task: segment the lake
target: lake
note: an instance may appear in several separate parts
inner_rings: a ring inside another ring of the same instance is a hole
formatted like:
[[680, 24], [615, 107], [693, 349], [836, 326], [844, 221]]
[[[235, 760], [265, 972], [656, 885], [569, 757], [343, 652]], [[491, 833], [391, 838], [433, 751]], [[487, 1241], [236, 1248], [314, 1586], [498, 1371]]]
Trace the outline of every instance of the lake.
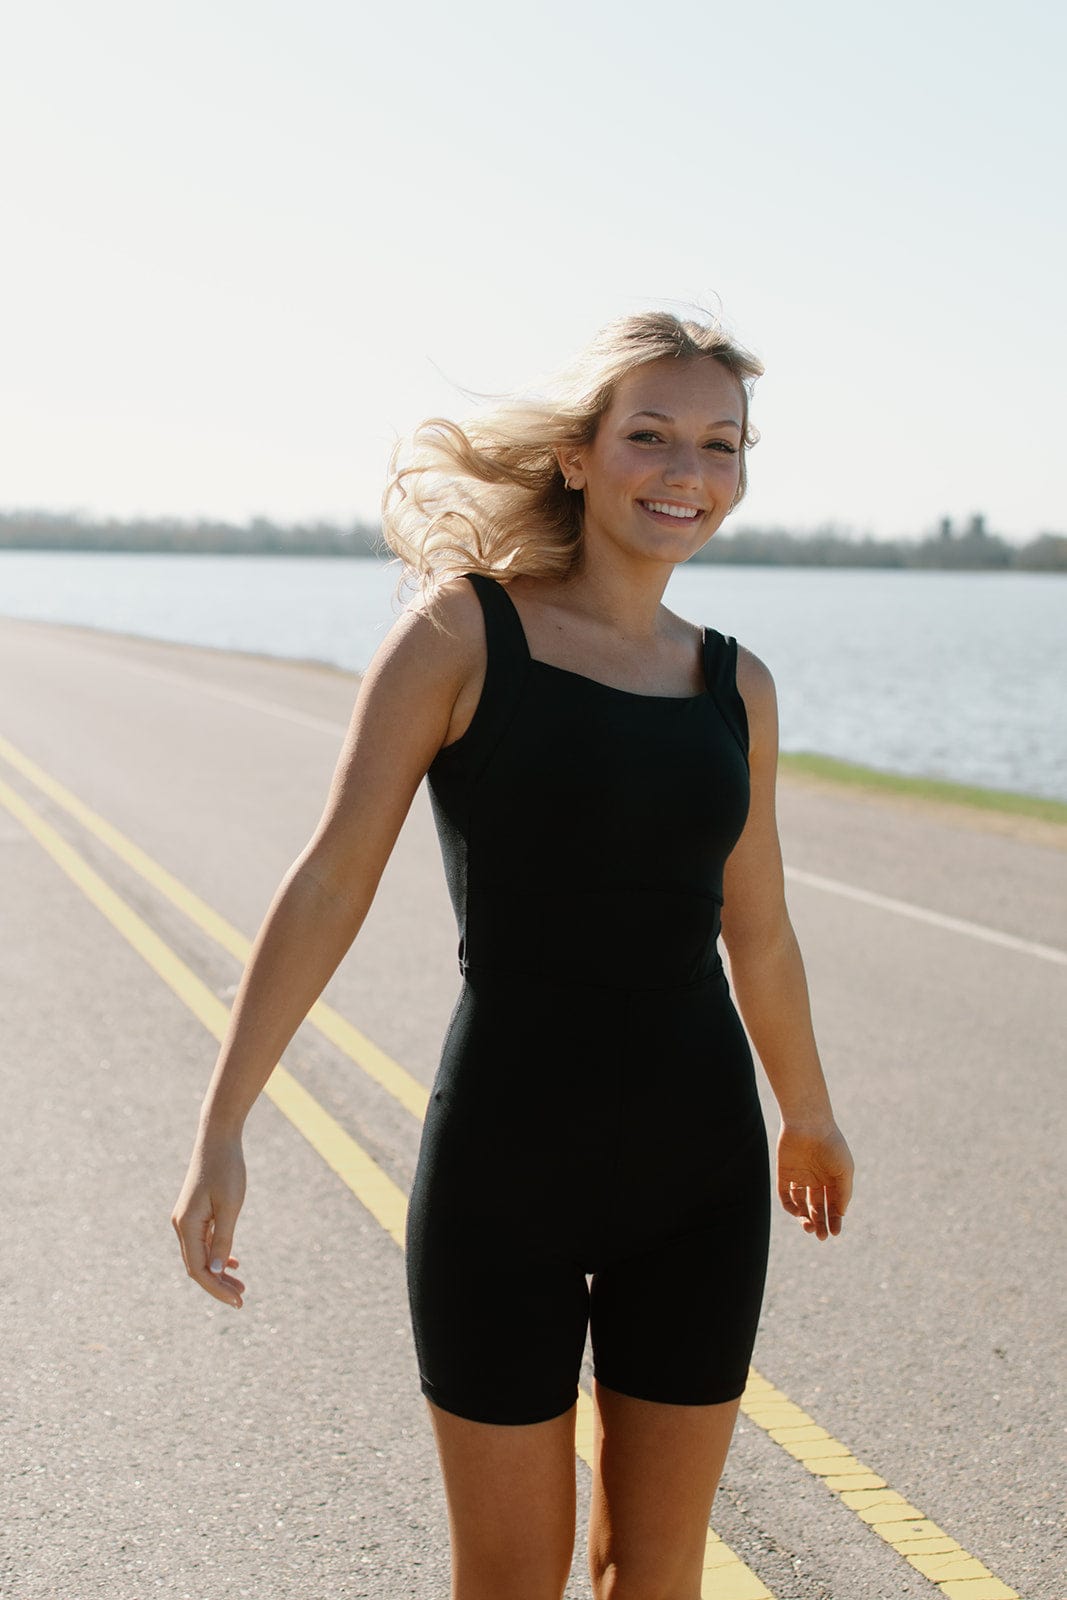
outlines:
[[[895, 772], [952, 779], [1067, 801], [1067, 576], [1053, 574], [831, 569], [689, 565], [673, 575], [665, 599], [678, 613], [737, 637], [766, 661], [778, 683], [782, 749], [815, 751]], [[364, 668], [397, 612], [395, 568], [372, 560], [204, 555], [0, 551], [0, 615], [72, 623], [163, 639], [328, 663], [357, 671]]]

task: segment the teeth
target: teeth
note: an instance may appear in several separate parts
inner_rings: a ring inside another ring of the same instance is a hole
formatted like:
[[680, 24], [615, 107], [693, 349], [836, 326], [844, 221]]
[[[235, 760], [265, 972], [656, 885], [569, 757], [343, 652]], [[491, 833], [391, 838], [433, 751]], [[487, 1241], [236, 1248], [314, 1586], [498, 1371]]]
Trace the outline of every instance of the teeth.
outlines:
[[699, 514], [698, 508], [685, 508], [658, 502], [645, 502], [648, 509], [685, 520], [691, 520]]

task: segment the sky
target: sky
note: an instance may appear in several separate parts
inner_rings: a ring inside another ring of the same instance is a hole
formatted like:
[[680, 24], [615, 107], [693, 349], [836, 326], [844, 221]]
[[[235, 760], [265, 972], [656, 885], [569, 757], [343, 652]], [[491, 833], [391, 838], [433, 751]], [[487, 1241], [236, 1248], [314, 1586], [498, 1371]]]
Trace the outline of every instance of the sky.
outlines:
[[0, 505], [126, 516], [376, 520], [391, 446], [428, 415], [469, 416], [479, 394], [515, 392], [565, 363], [608, 320], [640, 309], [711, 310], [765, 363], [751, 413], [763, 436], [749, 458], [750, 492], [731, 524], [912, 536], [976, 513], [1011, 540], [1067, 529], [1067, 454], [1061, 444], [1066, 349], [1063, 66], [1067, 11], [1057, 0], [1021, 0], [1011, 9], [982, 0], [753, 0], [748, 4], [474, 0], [365, 6], [349, 0], [33, 0], [0, 24]]

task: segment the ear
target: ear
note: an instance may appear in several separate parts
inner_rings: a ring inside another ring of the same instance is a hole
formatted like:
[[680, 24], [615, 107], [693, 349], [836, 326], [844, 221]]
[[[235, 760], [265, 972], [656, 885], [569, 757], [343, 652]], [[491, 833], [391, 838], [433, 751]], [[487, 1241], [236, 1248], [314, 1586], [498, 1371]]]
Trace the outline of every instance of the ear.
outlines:
[[581, 461], [581, 455], [571, 447], [556, 449], [555, 453], [564, 481], [568, 488], [577, 491], [584, 489], [585, 485], [585, 477]]

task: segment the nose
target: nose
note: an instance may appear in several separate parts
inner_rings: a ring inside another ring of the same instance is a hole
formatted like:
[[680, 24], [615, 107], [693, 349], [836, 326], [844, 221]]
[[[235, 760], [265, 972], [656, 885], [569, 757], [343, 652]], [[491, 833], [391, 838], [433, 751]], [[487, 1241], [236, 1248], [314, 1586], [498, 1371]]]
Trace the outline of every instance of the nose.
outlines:
[[681, 486], [686, 485], [694, 487], [700, 482], [700, 457], [697, 447], [677, 442], [664, 469], [664, 480], [666, 484]]

